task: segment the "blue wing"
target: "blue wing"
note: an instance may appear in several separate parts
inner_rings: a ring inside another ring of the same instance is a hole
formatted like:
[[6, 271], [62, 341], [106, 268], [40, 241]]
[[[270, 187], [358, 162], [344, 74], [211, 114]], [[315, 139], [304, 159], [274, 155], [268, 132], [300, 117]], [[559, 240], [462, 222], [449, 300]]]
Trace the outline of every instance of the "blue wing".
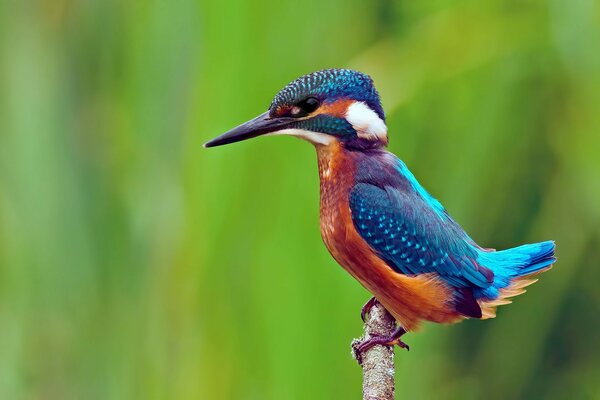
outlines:
[[382, 180], [368, 173], [368, 179], [360, 179], [351, 190], [349, 201], [353, 222], [360, 236], [397, 272], [408, 275], [416, 275], [435, 272], [446, 282], [457, 289], [459, 301], [464, 309], [458, 311], [470, 316], [477, 316], [480, 311], [473, 297], [472, 289], [489, 287], [493, 282], [494, 276], [493, 272], [477, 263], [477, 251], [472, 241], [464, 231], [445, 211], [442, 206], [421, 187], [401, 161], [397, 159], [394, 173]]

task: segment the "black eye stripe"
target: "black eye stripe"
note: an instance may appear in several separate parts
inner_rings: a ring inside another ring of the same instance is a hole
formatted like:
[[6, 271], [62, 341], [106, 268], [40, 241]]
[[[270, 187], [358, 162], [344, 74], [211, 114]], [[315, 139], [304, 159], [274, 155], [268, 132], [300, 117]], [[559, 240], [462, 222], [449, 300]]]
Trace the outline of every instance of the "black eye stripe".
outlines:
[[317, 98], [313, 97], [309, 97], [295, 104], [292, 108], [291, 115], [294, 117], [302, 117], [307, 115], [313, 112], [320, 106], [320, 102]]

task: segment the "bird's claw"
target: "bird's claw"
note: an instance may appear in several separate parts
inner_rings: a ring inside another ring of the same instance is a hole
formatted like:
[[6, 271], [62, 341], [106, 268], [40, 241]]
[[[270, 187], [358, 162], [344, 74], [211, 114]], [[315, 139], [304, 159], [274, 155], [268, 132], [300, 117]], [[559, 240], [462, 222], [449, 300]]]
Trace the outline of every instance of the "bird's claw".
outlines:
[[371, 297], [364, 305], [361, 310], [361, 318], [363, 322], [366, 322], [366, 318], [367, 316], [370, 312], [373, 306], [375, 306], [378, 302], [378, 301], [375, 297]]
[[352, 344], [353, 356], [362, 367], [363, 360], [363, 354], [375, 346], [379, 345], [388, 346], [392, 346], [396, 345], [409, 351], [410, 347], [399, 338], [406, 332], [401, 326], [395, 332], [388, 336], [373, 336], [366, 340], [361, 341], [356, 339]]

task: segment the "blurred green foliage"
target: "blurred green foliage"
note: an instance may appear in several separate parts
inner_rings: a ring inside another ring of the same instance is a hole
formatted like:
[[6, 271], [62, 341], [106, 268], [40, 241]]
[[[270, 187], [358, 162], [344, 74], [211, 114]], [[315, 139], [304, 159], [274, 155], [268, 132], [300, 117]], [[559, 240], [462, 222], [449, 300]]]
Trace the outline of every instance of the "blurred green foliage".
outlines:
[[244, 1], [8, 1], [0, 2], [0, 399], [340, 399], [360, 397], [360, 369], [350, 357], [349, 341], [361, 332], [359, 309], [369, 296], [328, 254], [319, 237], [317, 169], [312, 147], [291, 138], [264, 138], [209, 151], [201, 143], [265, 110], [276, 91], [295, 77], [325, 67], [354, 67], [374, 76], [388, 115], [392, 151], [405, 160], [422, 183], [483, 246], [503, 248], [546, 239], [557, 240], [559, 263], [512, 305], [500, 308], [497, 320], [467, 322], [451, 327], [428, 325], [419, 333], [406, 336], [412, 352], [396, 352], [398, 398], [545, 398], [600, 398], [600, 231], [600, 5], [594, 0], [392, 1], [339, 0], [298, 2]]

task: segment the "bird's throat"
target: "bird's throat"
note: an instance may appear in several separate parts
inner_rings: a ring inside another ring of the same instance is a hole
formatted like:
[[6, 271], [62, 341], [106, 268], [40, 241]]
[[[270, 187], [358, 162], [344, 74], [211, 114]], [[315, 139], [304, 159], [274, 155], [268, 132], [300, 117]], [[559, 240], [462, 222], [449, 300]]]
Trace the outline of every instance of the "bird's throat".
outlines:
[[338, 169], [343, 163], [344, 150], [342, 146], [339, 142], [335, 141], [327, 145], [316, 145], [319, 173], [321, 184], [325, 181], [333, 180], [333, 175], [339, 173]]

